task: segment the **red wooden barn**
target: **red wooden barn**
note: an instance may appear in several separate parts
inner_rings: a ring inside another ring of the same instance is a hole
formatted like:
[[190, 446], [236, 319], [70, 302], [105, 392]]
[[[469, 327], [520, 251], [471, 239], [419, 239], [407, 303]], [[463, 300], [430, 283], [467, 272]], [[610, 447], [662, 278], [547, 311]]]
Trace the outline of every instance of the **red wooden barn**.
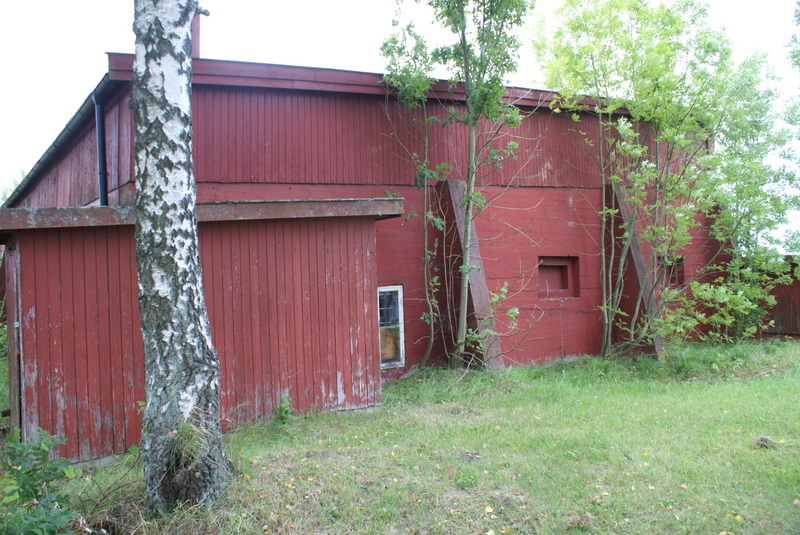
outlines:
[[[300, 410], [355, 408], [379, 404], [382, 379], [397, 377], [420, 362], [428, 343], [422, 260], [425, 245], [422, 218], [399, 216], [423, 212], [423, 191], [414, 185], [415, 168], [410, 155], [423, 150], [411, 113], [396, 104], [377, 74], [195, 59], [193, 95], [195, 173], [198, 185], [201, 260], [214, 342], [221, 358], [221, 404], [225, 427], [269, 416], [284, 395]], [[133, 122], [128, 106], [133, 56], [110, 54], [109, 71], [0, 211], [0, 229], [6, 248], [5, 266], [9, 333], [12, 422], [29, 438], [39, 427], [68, 439], [64, 454], [77, 460], [120, 452], [139, 441], [138, 403], [143, 401], [143, 351], [138, 317], [133, 232]], [[470, 273], [474, 315], [485, 314], [489, 294], [509, 285], [503, 310], [518, 308], [520, 325], [490, 348], [493, 365], [527, 364], [599, 351], [600, 256], [598, 251], [602, 184], [571, 119], [549, 111], [550, 92], [511, 89], [511, 96], [526, 116], [520, 128], [505, 134], [519, 140], [519, 157], [481, 172], [480, 187], [490, 203], [475, 222], [482, 270]], [[430, 162], [452, 162], [467, 140], [458, 127], [430, 129]], [[448, 237], [430, 229], [427, 248], [435, 253], [434, 273], [447, 269]], [[436, 189], [445, 214], [460, 198], [459, 182], [444, 182]], [[458, 92], [441, 85], [436, 94], [447, 106], [462, 100]], [[683, 265], [687, 277], [704, 255], [702, 251]], [[447, 338], [437, 335], [433, 359], [443, 354]], [[455, 166], [449, 178], [463, 178], [463, 169]], [[510, 328], [500, 320], [497, 331]]]
[[[765, 337], [789, 338], [800, 339], [800, 280], [795, 279], [789, 284], [775, 287], [771, 293], [776, 299], [776, 306], [771, 309], [769, 318], [773, 324], [762, 333]], [[794, 271], [800, 263], [800, 257], [794, 256], [788, 256], [784, 259]]]

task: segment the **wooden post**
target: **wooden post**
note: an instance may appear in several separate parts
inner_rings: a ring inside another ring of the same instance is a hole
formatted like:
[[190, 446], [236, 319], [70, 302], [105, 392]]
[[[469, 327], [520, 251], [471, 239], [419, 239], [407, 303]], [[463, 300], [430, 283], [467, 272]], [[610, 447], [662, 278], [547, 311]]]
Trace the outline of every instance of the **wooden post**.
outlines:
[[[473, 222], [471, 220], [470, 247], [469, 246], [470, 256], [467, 264], [474, 267], [468, 272], [469, 299], [472, 304], [479, 334], [484, 335], [483, 342], [485, 349], [483, 357], [483, 366], [489, 369], [498, 369], [504, 367], [499, 338], [495, 333], [495, 323], [491, 313], [490, 296], [480, 253], [477, 233]], [[445, 180], [444, 185], [451, 204], [456, 224], [459, 243], [464, 251], [462, 240], [464, 234], [465, 220], [463, 211], [459, 209], [466, 191], [466, 184], [459, 180]]]

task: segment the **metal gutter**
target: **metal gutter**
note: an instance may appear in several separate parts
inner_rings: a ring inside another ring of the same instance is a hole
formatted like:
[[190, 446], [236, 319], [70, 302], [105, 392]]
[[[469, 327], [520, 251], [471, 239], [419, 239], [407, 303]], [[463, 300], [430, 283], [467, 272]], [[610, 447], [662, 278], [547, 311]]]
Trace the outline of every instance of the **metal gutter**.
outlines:
[[100, 206], [108, 206], [108, 191], [107, 180], [108, 174], [107, 170], [106, 157], [105, 124], [104, 106], [101, 97], [95, 92], [91, 97], [95, 107], [95, 119], [96, 141], [97, 150], [96, 159], [98, 178], [98, 197]]

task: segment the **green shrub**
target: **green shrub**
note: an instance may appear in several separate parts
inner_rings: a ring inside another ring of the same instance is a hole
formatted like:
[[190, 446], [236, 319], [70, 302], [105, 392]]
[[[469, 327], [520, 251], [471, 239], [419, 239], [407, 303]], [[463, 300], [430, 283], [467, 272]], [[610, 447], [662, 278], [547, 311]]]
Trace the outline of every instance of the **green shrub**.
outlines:
[[283, 396], [280, 403], [273, 408], [274, 420], [275, 424], [280, 425], [286, 424], [289, 420], [295, 416], [295, 413], [292, 407], [292, 399], [288, 396]]
[[25, 534], [74, 533], [65, 527], [72, 522], [77, 515], [64, 505], [67, 500], [59, 491], [60, 484], [69, 478], [79, 476], [81, 472], [70, 467], [67, 460], [63, 458], [51, 458], [50, 454], [53, 448], [66, 442], [63, 438], [51, 436], [40, 429], [34, 443], [21, 442], [18, 428], [7, 438], [6, 457], [0, 464], [5, 471], [0, 478], [4, 493], [0, 508], [2, 512], [2, 527], [3, 533]]

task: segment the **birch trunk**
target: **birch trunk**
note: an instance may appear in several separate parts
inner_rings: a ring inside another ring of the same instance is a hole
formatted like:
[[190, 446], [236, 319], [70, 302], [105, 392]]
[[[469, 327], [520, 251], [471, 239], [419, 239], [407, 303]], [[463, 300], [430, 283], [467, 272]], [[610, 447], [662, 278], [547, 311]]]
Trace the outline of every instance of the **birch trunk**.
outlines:
[[135, 0], [136, 53], [130, 104], [135, 119], [136, 215], [136, 252], [139, 286], [139, 306], [145, 353], [145, 404], [142, 427], [142, 447], [145, 485], [150, 513], [161, 514], [176, 502], [200, 503], [215, 499], [231, 475], [231, 467], [222, 448], [219, 420], [219, 363], [212, 341], [204, 298], [198, 252], [197, 223], [195, 212], [196, 192], [191, 159], [191, 21], [200, 10], [196, 0]]

